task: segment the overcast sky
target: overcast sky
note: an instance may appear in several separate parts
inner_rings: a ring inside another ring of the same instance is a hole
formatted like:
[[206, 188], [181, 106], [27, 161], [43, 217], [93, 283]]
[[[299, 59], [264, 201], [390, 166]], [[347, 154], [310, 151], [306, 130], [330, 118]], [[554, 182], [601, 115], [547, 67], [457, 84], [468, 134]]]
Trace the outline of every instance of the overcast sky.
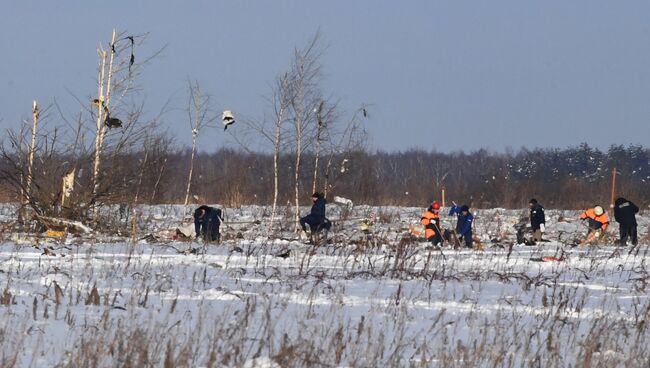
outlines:
[[[261, 117], [267, 108], [264, 98], [274, 77], [289, 66], [293, 48], [303, 46], [319, 28], [326, 48], [322, 62], [325, 70], [324, 91], [337, 99], [349, 114], [362, 103], [371, 105], [371, 118], [365, 122], [371, 137], [371, 148], [391, 151], [420, 148], [444, 151], [464, 150], [576, 146], [582, 141], [605, 150], [611, 144], [649, 144], [650, 130], [650, 2], [646, 1], [394, 1], [125, 1], [22, 1], [5, 2], [0, 17], [0, 116], [2, 132], [28, 117], [33, 98], [47, 106], [56, 98], [67, 114], [79, 113], [80, 107], [72, 96], [85, 97], [96, 94], [97, 43], [109, 41], [112, 28], [136, 34], [151, 32], [149, 42], [135, 54], [140, 58], [167, 44], [164, 54], [144, 69], [140, 94], [149, 116], [155, 115], [168, 98], [177, 109], [187, 104], [187, 78], [198, 80], [204, 90], [214, 96], [216, 109], [231, 109], [242, 117]], [[190, 141], [185, 114], [171, 113], [165, 116], [165, 124], [182, 145]], [[202, 148], [209, 151], [223, 145], [235, 145], [220, 129], [206, 131]]]

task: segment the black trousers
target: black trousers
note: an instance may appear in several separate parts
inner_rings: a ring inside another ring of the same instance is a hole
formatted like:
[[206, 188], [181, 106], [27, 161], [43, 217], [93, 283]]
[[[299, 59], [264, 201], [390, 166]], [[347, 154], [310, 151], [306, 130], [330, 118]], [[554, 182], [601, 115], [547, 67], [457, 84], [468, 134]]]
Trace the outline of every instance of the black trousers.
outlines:
[[623, 224], [619, 224], [620, 240], [621, 245], [625, 245], [629, 236], [633, 245], [637, 245], [638, 240], [637, 235], [637, 224]]
[[207, 224], [204, 223], [202, 229], [202, 235], [205, 241], [215, 241], [220, 240], [220, 221], [208, 220]]
[[302, 230], [306, 231], [306, 225], [309, 225], [312, 232], [317, 232], [325, 227], [321, 225], [324, 223], [325, 219], [315, 216], [314, 216], [310, 214], [301, 218], [300, 219], [300, 223]]
[[436, 232], [434, 236], [428, 238], [428, 241], [434, 244], [441, 244], [443, 240], [443, 239], [440, 233], [438, 232]]

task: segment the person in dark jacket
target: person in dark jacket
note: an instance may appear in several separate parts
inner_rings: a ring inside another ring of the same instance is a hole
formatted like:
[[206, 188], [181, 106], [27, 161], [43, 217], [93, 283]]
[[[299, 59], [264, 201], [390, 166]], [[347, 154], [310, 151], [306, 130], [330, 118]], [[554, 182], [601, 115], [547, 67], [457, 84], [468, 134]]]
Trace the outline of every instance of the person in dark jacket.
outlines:
[[635, 215], [639, 210], [638, 206], [622, 197], [616, 198], [614, 209], [614, 215], [615, 219], [619, 224], [619, 228], [620, 238], [619, 245], [626, 246], [628, 237], [631, 238], [632, 245], [637, 245], [638, 241], [637, 234], [637, 223]]
[[196, 238], [202, 237], [206, 241], [220, 241], [220, 231], [219, 231], [221, 220], [221, 210], [210, 206], [202, 205], [195, 210], [194, 215], [194, 219]]
[[533, 241], [538, 242], [542, 240], [542, 236], [545, 231], [545, 218], [544, 207], [534, 198], [529, 201], [530, 215], [530, 219], [533, 238]]
[[469, 211], [469, 207], [466, 205], [459, 207], [455, 205], [449, 210], [449, 215], [453, 215], [457, 216], [457, 220], [456, 231], [460, 241], [464, 240], [465, 246], [467, 248], [472, 248], [472, 229], [473, 215]]
[[324, 197], [321, 193], [315, 192], [311, 197], [313, 203], [310, 214], [305, 216], [300, 219], [300, 223], [303, 233], [302, 235], [306, 235], [306, 226], [309, 225], [311, 233], [313, 234], [323, 229], [328, 230], [330, 225], [329, 221], [327, 221], [325, 211], [326, 213], [326, 201]]

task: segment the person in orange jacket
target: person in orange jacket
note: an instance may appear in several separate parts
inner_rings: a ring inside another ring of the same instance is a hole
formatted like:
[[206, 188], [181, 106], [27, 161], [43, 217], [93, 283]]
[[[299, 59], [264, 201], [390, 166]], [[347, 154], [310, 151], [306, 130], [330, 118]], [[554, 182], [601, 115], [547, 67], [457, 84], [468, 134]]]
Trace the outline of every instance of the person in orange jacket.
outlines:
[[588, 237], [585, 242], [591, 242], [599, 239], [604, 235], [606, 230], [609, 225], [609, 217], [601, 205], [597, 205], [592, 208], [588, 209], [582, 214], [581, 213], [580, 219], [588, 221], [589, 231]]
[[439, 214], [440, 204], [435, 200], [423, 214], [421, 218], [421, 222], [425, 227], [425, 236], [427, 240], [431, 242], [435, 245], [442, 244], [442, 235], [440, 229], [440, 218]]

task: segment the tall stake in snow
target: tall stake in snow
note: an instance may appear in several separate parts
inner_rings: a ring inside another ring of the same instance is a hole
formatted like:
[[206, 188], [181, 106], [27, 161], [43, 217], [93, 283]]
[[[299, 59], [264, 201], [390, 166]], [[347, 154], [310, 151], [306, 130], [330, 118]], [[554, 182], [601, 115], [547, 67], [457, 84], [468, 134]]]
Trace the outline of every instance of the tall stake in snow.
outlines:
[[[95, 149], [93, 175], [93, 187], [92, 198], [93, 202], [97, 200], [100, 182], [99, 178], [100, 174], [102, 148], [106, 132], [106, 128], [104, 124], [105, 114], [105, 109], [109, 108], [114, 56], [114, 46], [116, 39], [116, 31], [113, 29], [110, 47], [111, 49], [110, 58], [108, 64], [108, 77], [106, 78], [107, 51], [100, 45], [98, 49], [99, 61], [98, 86], [98, 96], [97, 111], [96, 130]], [[97, 221], [98, 212], [98, 208], [95, 203], [93, 206], [93, 216]], [[106, 84], [106, 93], [104, 96], [104, 87]]]
[[441, 195], [442, 207], [446, 207], [445, 189], [444, 185], [441, 189]]

